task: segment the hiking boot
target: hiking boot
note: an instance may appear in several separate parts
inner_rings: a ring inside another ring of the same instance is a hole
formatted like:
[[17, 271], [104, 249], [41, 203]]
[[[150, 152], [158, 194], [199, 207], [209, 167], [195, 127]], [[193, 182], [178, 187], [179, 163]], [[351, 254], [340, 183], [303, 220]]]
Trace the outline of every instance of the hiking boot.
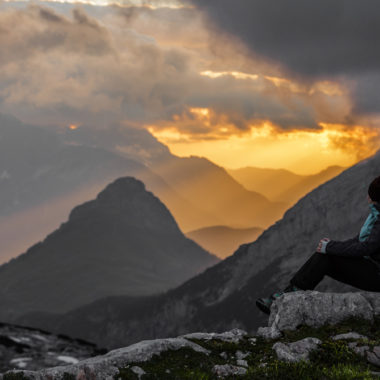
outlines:
[[272, 302], [273, 304], [273, 299], [271, 298], [260, 298], [256, 300], [256, 305], [260, 310], [266, 314], [270, 315], [270, 309]]
[[275, 300], [281, 296], [285, 293], [298, 291], [303, 289], [300, 289], [295, 286], [290, 284], [282, 291], [274, 293], [268, 298], [260, 298], [256, 300], [256, 305], [260, 310], [269, 315], [270, 313], [270, 309], [273, 302]]

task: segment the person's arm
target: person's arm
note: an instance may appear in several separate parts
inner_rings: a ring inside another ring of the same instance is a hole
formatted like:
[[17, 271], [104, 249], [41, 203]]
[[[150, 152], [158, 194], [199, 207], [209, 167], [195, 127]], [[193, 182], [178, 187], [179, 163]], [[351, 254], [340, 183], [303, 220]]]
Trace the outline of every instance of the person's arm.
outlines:
[[[328, 238], [324, 238], [322, 239], [321, 239], [317, 247], [316, 251], [320, 253], [326, 254], [326, 248], [327, 244], [332, 240]], [[353, 238], [349, 239], [343, 242], [346, 244], [349, 244], [350, 242], [354, 242], [359, 240], [359, 234], [358, 234]]]
[[330, 254], [334, 255], [356, 257], [370, 256], [375, 253], [380, 251], [380, 219], [378, 219], [373, 226], [370, 234], [366, 240], [361, 243], [358, 238], [360, 236], [358, 235], [354, 238], [343, 241], [339, 241], [331, 240], [327, 243], [325, 248], [326, 254]]

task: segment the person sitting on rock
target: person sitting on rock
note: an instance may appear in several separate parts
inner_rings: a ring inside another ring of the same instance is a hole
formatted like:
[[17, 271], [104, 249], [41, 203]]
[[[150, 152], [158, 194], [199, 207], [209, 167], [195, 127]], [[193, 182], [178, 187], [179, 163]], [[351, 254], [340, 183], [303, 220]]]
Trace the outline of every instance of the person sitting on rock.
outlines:
[[369, 186], [367, 199], [370, 207], [370, 212], [358, 235], [353, 238], [343, 241], [337, 241], [326, 238], [321, 239], [316, 249], [316, 251], [296, 273], [290, 281], [289, 285], [281, 291], [273, 294], [268, 298], [259, 298], [256, 302], [257, 307], [266, 314], [270, 314], [270, 308], [273, 301], [285, 293], [303, 290], [312, 290], [321, 282], [325, 275], [344, 283], [366, 291], [380, 292], [380, 176], [374, 179]]

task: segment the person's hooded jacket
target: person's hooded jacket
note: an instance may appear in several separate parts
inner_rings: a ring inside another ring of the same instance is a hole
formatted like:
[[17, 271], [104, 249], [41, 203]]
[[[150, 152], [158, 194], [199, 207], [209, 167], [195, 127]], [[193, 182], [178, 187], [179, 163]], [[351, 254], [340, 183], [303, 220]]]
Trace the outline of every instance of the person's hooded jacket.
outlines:
[[355, 257], [363, 257], [370, 258], [380, 263], [380, 203], [375, 203], [370, 205], [371, 211], [361, 229], [359, 234], [353, 238], [343, 241], [329, 240], [324, 249], [326, 254]]

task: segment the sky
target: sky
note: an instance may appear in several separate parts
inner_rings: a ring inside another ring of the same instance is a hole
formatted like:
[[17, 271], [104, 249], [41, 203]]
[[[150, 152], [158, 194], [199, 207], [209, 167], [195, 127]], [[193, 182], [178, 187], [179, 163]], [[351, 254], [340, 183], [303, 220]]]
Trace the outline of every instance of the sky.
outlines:
[[146, 129], [179, 156], [201, 155], [227, 168], [251, 166], [289, 169], [300, 174], [315, 173], [331, 165], [349, 166], [374, 153], [380, 146], [380, 107], [378, 90], [380, 86], [379, 44], [380, 34], [378, 19], [380, 4], [377, 0], [289, 0], [285, 2], [254, 0], [90, 0], [79, 3], [74, 0], [44, 2], [0, 1], [0, 112], [11, 114], [25, 122], [58, 129], [74, 129], [84, 127], [106, 130], [114, 123], [122, 121], [124, 126]]

